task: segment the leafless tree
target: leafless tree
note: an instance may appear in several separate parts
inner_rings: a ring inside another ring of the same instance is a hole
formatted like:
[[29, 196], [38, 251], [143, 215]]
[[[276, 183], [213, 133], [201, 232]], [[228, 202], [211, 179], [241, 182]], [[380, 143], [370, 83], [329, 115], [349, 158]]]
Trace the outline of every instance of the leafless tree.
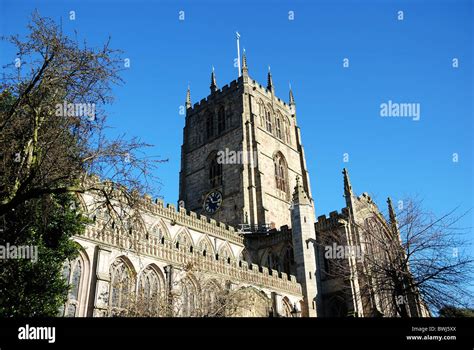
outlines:
[[[360, 247], [361, 256], [343, 254], [326, 260], [327, 265], [323, 274], [325, 279], [339, 279], [341, 292], [355, 294], [351, 284], [351, 278], [358, 278], [359, 289], [358, 296], [365, 308], [372, 310], [372, 317], [380, 312], [388, 316], [398, 316], [402, 317], [426, 315], [421, 309], [435, 311], [446, 305], [468, 306], [472, 299], [471, 287], [474, 260], [467, 250], [469, 243], [466, 236], [471, 230], [458, 228], [459, 220], [466, 214], [458, 215], [456, 209], [438, 217], [424, 211], [419, 200], [403, 200], [404, 206], [397, 215], [385, 219], [375, 208], [361, 221], [348, 220], [352, 233], [352, 244]], [[322, 250], [334, 243], [341, 247], [350, 244], [340, 228], [325, 232], [319, 243]]]
[[[255, 307], [261, 307], [262, 303], [254, 303], [249, 296], [250, 288], [231, 289], [229, 283], [223, 283], [204, 273], [195, 262], [188, 262], [176, 275], [172, 282], [162, 290], [151, 293], [140, 288], [135, 289], [135, 281], [123, 280], [113, 286], [122, 291], [121, 285], [126, 284], [127, 295], [123, 296], [127, 301], [119, 308], [111, 308], [110, 315], [124, 317], [230, 317], [255, 314]], [[268, 315], [270, 304], [270, 299], [266, 299], [263, 303], [263, 314]], [[186, 283], [190, 283], [194, 285], [191, 290], [187, 289]]]
[[[144, 148], [151, 146], [136, 138], [126, 139], [124, 135], [112, 139], [107, 133], [107, 117], [105, 106], [113, 101], [112, 87], [122, 84], [120, 74], [125, 62], [120, 57], [121, 51], [110, 49], [110, 39], [100, 48], [95, 48], [71, 39], [50, 19], [42, 17], [35, 11], [28, 27], [29, 35], [23, 40], [17, 36], [1, 37], [16, 48], [18, 57], [12, 57], [12, 64], [8, 65], [0, 89], [0, 206], [0, 217], [26, 201], [50, 194], [95, 192], [102, 201], [102, 205], [109, 210], [114, 210], [119, 202], [129, 207], [133, 206], [139, 196], [146, 192], [156, 194], [158, 181], [154, 174], [154, 169], [161, 160], [157, 157], [145, 157]], [[118, 217], [123, 218], [124, 211]]]

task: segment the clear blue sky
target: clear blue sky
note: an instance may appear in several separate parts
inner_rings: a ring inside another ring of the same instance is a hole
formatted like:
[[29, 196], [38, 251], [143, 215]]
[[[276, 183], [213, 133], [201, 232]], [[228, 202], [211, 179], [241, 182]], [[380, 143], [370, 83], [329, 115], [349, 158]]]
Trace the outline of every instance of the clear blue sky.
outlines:
[[[186, 88], [190, 83], [193, 103], [208, 95], [211, 66], [215, 67], [218, 83], [221, 87], [238, 76], [232, 62], [236, 54], [235, 31], [242, 33], [241, 45], [247, 49], [250, 76], [265, 85], [267, 66], [271, 65], [277, 96], [288, 100], [288, 82], [291, 81], [297, 105], [297, 119], [301, 129], [316, 207], [317, 216], [343, 207], [342, 167], [349, 168], [353, 187], [357, 193], [369, 192], [383, 209], [387, 195], [396, 201], [407, 196], [417, 195], [425, 200], [426, 207], [439, 215], [459, 205], [463, 211], [473, 207], [473, 1], [247, 1], [44, 1], [0, 0], [0, 30], [2, 34], [24, 33], [30, 15], [36, 7], [42, 15], [62, 20], [64, 32], [71, 33], [76, 29], [80, 38], [95, 46], [112, 36], [112, 46], [122, 49], [132, 65], [123, 75], [126, 85], [115, 88], [116, 102], [110, 108], [110, 121], [117, 131], [140, 137], [156, 146], [150, 153], [171, 159], [158, 169], [163, 185], [161, 193], [167, 202], [175, 203], [178, 195], [178, 179], [184, 117], [177, 113], [184, 101]], [[380, 104], [389, 100], [421, 104], [421, 120], [416, 122], [408, 118], [381, 118], [379, 112]], [[12, 62], [16, 53], [1, 44], [0, 63]], [[463, 226], [474, 226], [472, 213], [463, 222]], [[452, 58], [459, 58], [459, 69], [452, 68]], [[350, 58], [350, 68], [343, 68], [343, 58]], [[397, 21], [398, 10], [404, 11], [404, 21]], [[459, 163], [452, 162], [452, 153], [459, 153]], [[76, 13], [76, 21], [68, 20], [71, 9]], [[179, 21], [178, 13], [185, 10], [185, 21]], [[349, 153], [349, 163], [343, 163], [343, 153]], [[294, 11], [294, 21], [288, 20], [288, 11]]]

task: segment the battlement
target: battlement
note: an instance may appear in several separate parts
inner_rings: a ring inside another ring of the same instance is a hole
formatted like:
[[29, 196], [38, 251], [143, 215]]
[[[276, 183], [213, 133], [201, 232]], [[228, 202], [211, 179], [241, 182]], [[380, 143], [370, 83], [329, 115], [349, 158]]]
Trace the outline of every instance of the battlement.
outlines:
[[333, 211], [329, 213], [329, 218], [325, 215], [318, 216], [317, 220], [315, 223], [315, 230], [318, 232], [324, 231], [336, 228], [340, 226], [341, 224], [341, 219], [346, 220], [348, 216], [347, 214], [348, 214], [347, 208], [343, 208], [340, 213], [337, 211]]
[[[243, 245], [243, 239], [239, 234], [234, 227], [207, 217], [188, 210], [182, 207], [177, 208], [174, 204], [169, 203], [165, 205], [164, 201], [160, 198], [156, 198], [154, 202], [149, 194], [144, 194], [143, 196], [138, 198], [137, 204], [144, 210], [153, 215], [170, 220], [172, 223], [182, 225], [200, 232], [207, 233], [220, 238], [239, 245]], [[94, 181], [94, 184], [102, 184], [107, 187], [107, 181], [100, 181], [99, 176], [91, 176], [87, 181]], [[93, 199], [95, 197], [93, 193], [90, 193]]]
[[[271, 93], [267, 88], [263, 86], [255, 80], [251, 80], [251, 86], [252, 86], [254, 90], [258, 90], [261, 94], [265, 95], [268, 99], [271, 99]], [[275, 99], [282, 109], [286, 110], [290, 113], [290, 106], [280, 98], [275, 96]]]
[[179, 207], [177, 211], [175, 205], [171, 204], [164, 205], [163, 199], [156, 199], [154, 203], [149, 200], [150, 196], [145, 195], [142, 200], [141, 204], [148, 212], [168, 219], [178, 224], [194, 229], [194, 230], [210, 234], [231, 242], [241, 245], [243, 244], [243, 238], [238, 233], [233, 226], [230, 226], [222, 222], [217, 222], [215, 219], [209, 218], [203, 215], [199, 215], [195, 212], [187, 210], [183, 207]]
[[197, 111], [204, 107], [209, 103], [213, 102], [215, 100], [220, 98], [227, 93], [235, 91], [240, 88], [241, 84], [241, 78], [240, 78], [230, 82], [230, 83], [223, 86], [222, 88], [218, 89], [213, 93], [204, 98], [202, 98], [199, 102], [195, 103], [192, 107], [188, 109], [188, 113], [192, 113]]
[[[224, 95], [230, 92], [235, 91], [241, 87], [243, 82], [242, 77], [240, 77], [223, 86], [222, 88], [218, 89], [213, 93], [203, 98], [198, 102], [188, 109], [188, 113], [194, 113], [205, 107], [209, 103], [213, 102], [214, 100], [219, 99]], [[260, 84], [255, 80], [251, 79], [250, 82], [251, 87], [255, 90], [259, 89], [258, 90], [261, 94], [265, 95], [268, 99], [272, 98], [271, 92], [265, 87]], [[279, 106], [279, 107], [291, 113], [289, 104], [288, 104], [279, 97], [275, 96], [275, 100]]]
[[77, 239], [85, 239], [101, 245], [106, 245], [115, 248], [131, 250], [133, 253], [147, 256], [183, 267], [192, 262], [198, 270], [207, 273], [219, 275], [231, 280], [249, 283], [260, 287], [269, 288], [299, 296], [302, 294], [301, 286], [297, 281], [295, 276], [289, 275], [254, 264], [249, 265], [246, 261], [236, 260], [217, 259], [213, 256], [204, 256], [196, 249], [192, 251], [186, 250], [181, 250], [165, 242], [163, 243], [158, 237], [152, 236], [145, 237], [138, 232], [126, 233], [119, 230], [103, 230], [96, 225], [89, 225], [86, 229], [85, 235], [78, 236]]

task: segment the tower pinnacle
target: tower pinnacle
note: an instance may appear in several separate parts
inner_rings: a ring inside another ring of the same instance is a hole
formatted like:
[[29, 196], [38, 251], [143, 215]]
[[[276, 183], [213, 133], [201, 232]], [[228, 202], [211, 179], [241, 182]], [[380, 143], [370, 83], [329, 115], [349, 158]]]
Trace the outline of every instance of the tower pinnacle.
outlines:
[[309, 204], [311, 203], [309, 198], [300, 180], [299, 176], [297, 176], [296, 179], [296, 185], [294, 189], [293, 196], [293, 204]]
[[392, 202], [390, 197], [388, 197], [387, 200], [389, 216], [390, 224], [394, 233], [398, 232], [398, 225], [395, 212], [393, 207]]
[[214, 65], [212, 68], [211, 79], [211, 83], [210, 87], [211, 93], [216, 92], [218, 89], [216, 82], [215, 74], [214, 69]]
[[188, 109], [192, 107], [190, 91], [190, 87], [188, 83], [188, 86], [186, 96], [186, 108]]
[[269, 65], [268, 70], [267, 85], [267, 89], [271, 91], [275, 90], [274, 89], [273, 84], [271, 70]]
[[291, 84], [290, 82], [289, 87], [289, 103], [290, 109], [291, 107], [293, 111], [294, 110], [295, 104], [294, 96], [292, 91]]
[[242, 74], [248, 74], [248, 68], [247, 64], [246, 51], [244, 47], [243, 51], [242, 66]]
[[349, 207], [349, 205], [353, 194], [352, 187], [350, 181], [348, 172], [346, 168], [343, 169], [344, 181], [344, 197], [346, 198], [346, 202]]

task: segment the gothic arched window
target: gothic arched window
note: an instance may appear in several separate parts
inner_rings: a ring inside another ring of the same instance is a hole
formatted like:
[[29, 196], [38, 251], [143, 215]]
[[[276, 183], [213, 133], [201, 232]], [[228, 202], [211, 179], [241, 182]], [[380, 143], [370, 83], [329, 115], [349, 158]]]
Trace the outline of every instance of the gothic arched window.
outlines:
[[193, 245], [191, 240], [184, 230], [183, 232], [179, 233], [176, 239], [175, 243], [175, 247], [185, 252], [190, 251], [188, 252], [192, 252], [193, 248]]
[[160, 309], [159, 311], [160, 306], [161, 288], [162, 288], [160, 279], [157, 272], [151, 267], [147, 267], [143, 272], [140, 277], [138, 285], [138, 302], [137, 304], [140, 308], [140, 314], [145, 315], [155, 316], [159, 315]]
[[193, 282], [190, 277], [186, 277], [180, 281], [180, 286], [175, 306], [177, 309], [177, 314], [182, 317], [187, 317], [196, 316], [197, 304], [196, 296], [198, 295], [198, 290]]
[[131, 270], [122, 260], [118, 260], [111, 266], [110, 273], [111, 278], [110, 289], [109, 305], [112, 309], [112, 315], [119, 314], [127, 309], [129, 304], [129, 301], [133, 293], [133, 288], [134, 284]]
[[202, 288], [202, 315], [199, 316], [212, 317], [219, 316], [219, 314], [222, 310], [219, 304], [219, 287], [212, 281], [207, 281]]
[[285, 160], [282, 154], [278, 152], [274, 159], [274, 168], [275, 176], [276, 188], [281, 191], [287, 193], [288, 193], [287, 169], [287, 165]]
[[198, 250], [204, 257], [213, 255], [212, 245], [208, 239], [209, 238], [203, 238], [198, 244]]
[[[152, 235], [157, 238], [160, 243], [164, 237], [162, 230], [159, 225], [157, 225], [153, 227], [151, 231]], [[164, 244], [164, 241], [163, 242]]]
[[214, 135], [214, 130], [213, 115], [210, 113], [208, 113], [206, 117], [206, 137], [209, 138], [213, 137]]
[[285, 297], [282, 301], [282, 317], [292, 317], [292, 315], [293, 307], [292, 307], [288, 298], [289, 297]]
[[225, 115], [225, 111], [224, 107], [221, 107], [218, 112], [218, 134], [221, 134], [225, 129], [225, 119], [226, 121]]
[[67, 282], [69, 286], [69, 291], [66, 303], [61, 308], [59, 312], [60, 316], [73, 317], [78, 316], [79, 302], [79, 289], [81, 285], [81, 281], [83, 266], [79, 257], [74, 260], [69, 262], [66, 262], [63, 268], [63, 277]]
[[272, 124], [271, 111], [270, 109], [266, 109], [265, 114], [266, 112], [266, 130], [271, 133], [272, 133]]
[[222, 246], [218, 253], [218, 256], [219, 260], [226, 261], [224, 262], [230, 263], [233, 258], [231, 253], [229, 249], [225, 244], [224, 246]]
[[209, 178], [210, 184], [212, 188], [219, 186], [222, 184], [222, 164], [219, 163], [217, 155], [214, 155], [211, 159], [209, 166]]

